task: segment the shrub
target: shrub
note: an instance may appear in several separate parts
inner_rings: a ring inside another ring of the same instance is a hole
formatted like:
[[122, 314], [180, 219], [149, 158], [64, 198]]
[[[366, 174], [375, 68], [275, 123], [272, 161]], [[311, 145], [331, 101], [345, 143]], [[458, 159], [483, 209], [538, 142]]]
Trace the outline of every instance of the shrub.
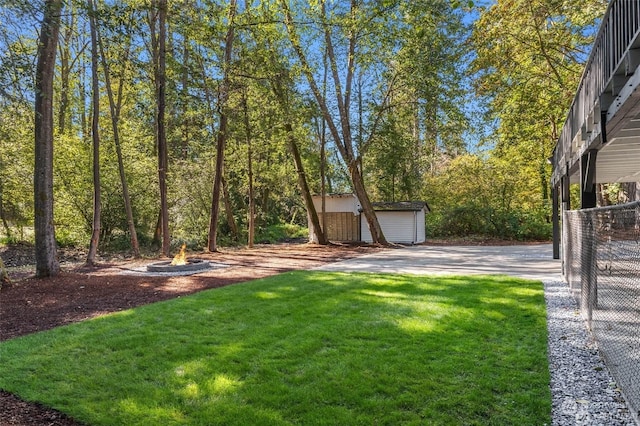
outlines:
[[256, 242], [265, 243], [275, 243], [293, 239], [308, 238], [308, 228], [294, 224], [275, 224], [257, 230], [256, 237]]

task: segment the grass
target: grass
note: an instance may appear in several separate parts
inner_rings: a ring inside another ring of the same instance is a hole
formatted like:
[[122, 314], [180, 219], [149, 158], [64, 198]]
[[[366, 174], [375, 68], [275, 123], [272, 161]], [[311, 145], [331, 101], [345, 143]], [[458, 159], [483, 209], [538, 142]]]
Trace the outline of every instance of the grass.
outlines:
[[440, 425], [549, 425], [551, 406], [547, 357], [545, 305], [541, 283], [505, 277], [431, 277], [313, 272], [293, 272], [147, 306], [0, 343], [0, 388], [58, 409], [90, 425], [285, 425], [419, 424]]

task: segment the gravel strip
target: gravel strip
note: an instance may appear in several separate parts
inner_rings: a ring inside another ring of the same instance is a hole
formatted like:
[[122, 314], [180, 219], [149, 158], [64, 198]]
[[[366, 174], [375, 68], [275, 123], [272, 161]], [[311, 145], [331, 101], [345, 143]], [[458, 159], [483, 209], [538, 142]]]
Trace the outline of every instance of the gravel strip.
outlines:
[[580, 425], [621, 425], [636, 426], [622, 395], [598, 351], [597, 345], [590, 334], [566, 283], [559, 281], [544, 281], [547, 308], [549, 360], [551, 379], [552, 407], [552, 425], [557, 426]]

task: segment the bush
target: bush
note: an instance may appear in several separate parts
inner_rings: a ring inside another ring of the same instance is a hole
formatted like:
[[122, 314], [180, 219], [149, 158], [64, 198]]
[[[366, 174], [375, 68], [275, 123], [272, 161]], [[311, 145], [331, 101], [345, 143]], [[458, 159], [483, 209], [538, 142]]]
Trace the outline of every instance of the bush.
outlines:
[[518, 239], [523, 240], [550, 240], [552, 233], [552, 224], [549, 219], [549, 215], [544, 211], [537, 211], [539, 212], [527, 213], [522, 214], [522, 219], [518, 231]]
[[511, 240], [548, 240], [551, 236], [552, 226], [544, 209], [532, 212], [526, 212], [517, 210], [507, 211], [498, 211], [490, 208], [467, 205], [461, 205], [439, 212], [433, 212], [427, 215], [427, 230], [429, 236], [436, 237], [462, 237], [477, 236], [487, 238], [495, 238]]
[[12, 235], [10, 236], [4, 236], [0, 237], [0, 245], [8, 245], [6, 246], [18, 244], [24, 241], [15, 235]]
[[275, 243], [295, 239], [308, 238], [308, 228], [295, 224], [277, 224], [275, 225], [271, 225], [264, 228], [259, 228], [256, 233], [256, 242], [263, 243]]
[[61, 248], [80, 247], [86, 247], [89, 242], [85, 234], [82, 229], [61, 226], [56, 228], [55, 235], [56, 244]]

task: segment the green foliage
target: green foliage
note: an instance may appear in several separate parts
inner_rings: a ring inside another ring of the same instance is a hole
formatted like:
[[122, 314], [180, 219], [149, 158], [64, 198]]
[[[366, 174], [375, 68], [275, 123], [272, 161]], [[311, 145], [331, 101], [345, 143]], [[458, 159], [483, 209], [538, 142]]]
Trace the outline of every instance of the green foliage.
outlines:
[[[320, 2], [293, 2], [292, 12], [302, 46], [312, 47], [305, 52], [327, 107], [353, 147], [353, 162], [360, 167], [372, 200], [425, 199], [435, 210], [427, 219], [431, 234], [456, 236], [470, 233], [515, 239], [544, 238], [548, 233], [548, 158], [576, 86], [597, 18], [607, 6], [605, 0], [501, 0], [475, 8], [479, 14], [471, 37], [464, 18], [473, 2], [454, 0], [419, 0], [410, 2], [353, 3], [343, 2], [324, 3], [326, 14], [322, 15]], [[348, 168], [328, 130], [324, 129], [318, 105], [313, 102], [299, 62], [284, 28], [282, 2], [253, 2], [238, 11], [233, 58], [227, 70], [232, 83], [225, 111], [229, 117], [225, 163], [227, 207], [239, 234], [236, 241], [226, 214], [219, 216], [220, 243], [237, 244], [246, 241], [248, 221], [249, 158], [252, 166], [257, 228], [265, 233], [258, 239], [280, 239], [269, 230], [290, 223], [306, 226], [306, 216], [298, 188], [295, 169], [287, 149], [285, 124], [291, 124], [302, 155], [311, 192], [320, 193], [320, 139], [327, 139], [327, 192], [353, 191]], [[206, 243], [210, 216], [220, 80], [224, 70], [220, 43], [227, 31], [225, 2], [195, 2], [188, 8], [177, 2], [169, 4], [169, 29], [167, 59], [167, 112], [169, 216], [172, 239], [198, 245]], [[98, 4], [98, 28], [103, 40], [112, 88], [120, 107], [118, 119], [125, 173], [133, 206], [134, 221], [141, 244], [151, 246], [159, 211], [158, 176], [155, 141], [156, 103], [148, 3], [135, 1]], [[54, 105], [55, 131], [55, 222], [59, 244], [87, 246], [92, 223], [92, 179], [90, 137], [88, 24], [85, 5], [70, 3], [63, 18], [56, 68]], [[33, 220], [33, 58], [36, 47], [37, 7], [22, 1], [9, 3], [0, 12], [0, 233], [8, 238], [28, 239]], [[100, 69], [102, 209], [101, 250], [127, 249], [128, 235], [104, 73]], [[465, 107], [471, 86], [479, 97], [489, 100], [486, 119], [494, 123], [489, 152], [475, 162], [465, 155], [471, 128]], [[353, 71], [348, 104], [340, 122], [337, 92], [348, 90], [332, 83], [323, 25], [307, 25], [327, 20], [337, 65], [354, 61], [354, 67], [337, 69], [340, 84], [346, 84], [346, 72]], [[274, 99], [273, 83], [281, 83], [288, 109]], [[350, 39], [357, 44], [352, 54], [348, 49]], [[471, 74], [465, 73], [472, 57]]]
[[516, 162], [529, 172], [523, 175], [524, 183], [537, 182], [539, 191], [543, 199], [547, 200], [550, 175], [549, 167], [546, 163], [558, 138], [582, 73], [583, 65], [596, 28], [595, 24], [606, 8], [607, 0], [499, 0], [489, 6], [481, 7], [479, 19], [475, 22], [472, 41], [476, 52], [472, 68], [475, 74], [475, 88], [477, 93], [490, 99], [489, 113], [491, 118], [497, 121], [492, 156]]
[[[33, 143], [33, 124], [30, 119], [32, 114], [29, 106], [20, 102], [6, 103], [0, 96], [0, 215], [0, 232], [24, 234], [25, 228], [32, 224], [33, 218]], [[10, 229], [5, 229], [5, 222]]]
[[543, 208], [536, 211], [526, 211], [522, 213], [520, 218], [517, 239], [522, 240], [536, 240], [541, 241], [550, 239], [552, 232], [551, 213], [550, 208]]
[[521, 184], [524, 180], [522, 169], [509, 162], [494, 158], [486, 159], [476, 155], [464, 155], [452, 160], [441, 174], [431, 177], [428, 181], [429, 192], [425, 196], [429, 201], [432, 212], [427, 217], [428, 235], [442, 237], [459, 237], [476, 236], [522, 240], [544, 240], [549, 238], [551, 229], [549, 221], [550, 215], [548, 209], [539, 197], [539, 193]]
[[11, 235], [7, 236], [4, 236], [0, 237], [0, 245], [8, 245], [6, 246], [16, 245], [24, 241], [23, 239], [16, 235]]
[[215, 423], [233, 425], [262, 424], [382, 424], [479, 425], [550, 424], [551, 403], [545, 306], [542, 283], [506, 277], [427, 277], [403, 275], [294, 272], [179, 298], [0, 343], [0, 388], [55, 408], [91, 425], [144, 424], [203, 425]]
[[[76, 239], [76, 244], [82, 244], [91, 229], [92, 220], [93, 192], [92, 188], [91, 145], [78, 138], [60, 134], [54, 141], [54, 209], [56, 224], [56, 238], [66, 245], [71, 245], [71, 240]], [[79, 173], [80, 170], [87, 170], [88, 173]]]
[[465, 31], [460, 14], [455, 11], [447, 1], [404, 2], [397, 12], [403, 17], [401, 22], [390, 31], [395, 45], [388, 48], [394, 53], [391, 66], [384, 71], [388, 80], [388, 99], [385, 105], [371, 105], [371, 111], [382, 111], [376, 132], [364, 146], [363, 165], [373, 198], [382, 201], [406, 200], [415, 199], [420, 192], [423, 178], [434, 172], [442, 158], [449, 158], [465, 151], [465, 145], [462, 136], [468, 126], [462, 107], [465, 103], [463, 83], [459, 78], [460, 68], [464, 67], [462, 58], [465, 53]]
[[86, 233], [80, 231], [71, 227], [61, 227], [56, 229], [56, 243], [58, 247], [76, 247], [82, 244], [85, 238]]
[[309, 235], [308, 228], [294, 224], [279, 224], [275, 225], [271, 225], [265, 228], [259, 228], [256, 237], [256, 241], [260, 243], [276, 243], [294, 239], [300, 239], [307, 238]]
[[176, 162], [170, 172], [170, 197], [173, 201], [170, 207], [171, 226], [173, 230], [172, 237], [177, 240], [184, 241], [199, 241], [202, 245], [206, 242], [209, 222], [209, 212], [211, 207], [213, 163], [208, 161]]

